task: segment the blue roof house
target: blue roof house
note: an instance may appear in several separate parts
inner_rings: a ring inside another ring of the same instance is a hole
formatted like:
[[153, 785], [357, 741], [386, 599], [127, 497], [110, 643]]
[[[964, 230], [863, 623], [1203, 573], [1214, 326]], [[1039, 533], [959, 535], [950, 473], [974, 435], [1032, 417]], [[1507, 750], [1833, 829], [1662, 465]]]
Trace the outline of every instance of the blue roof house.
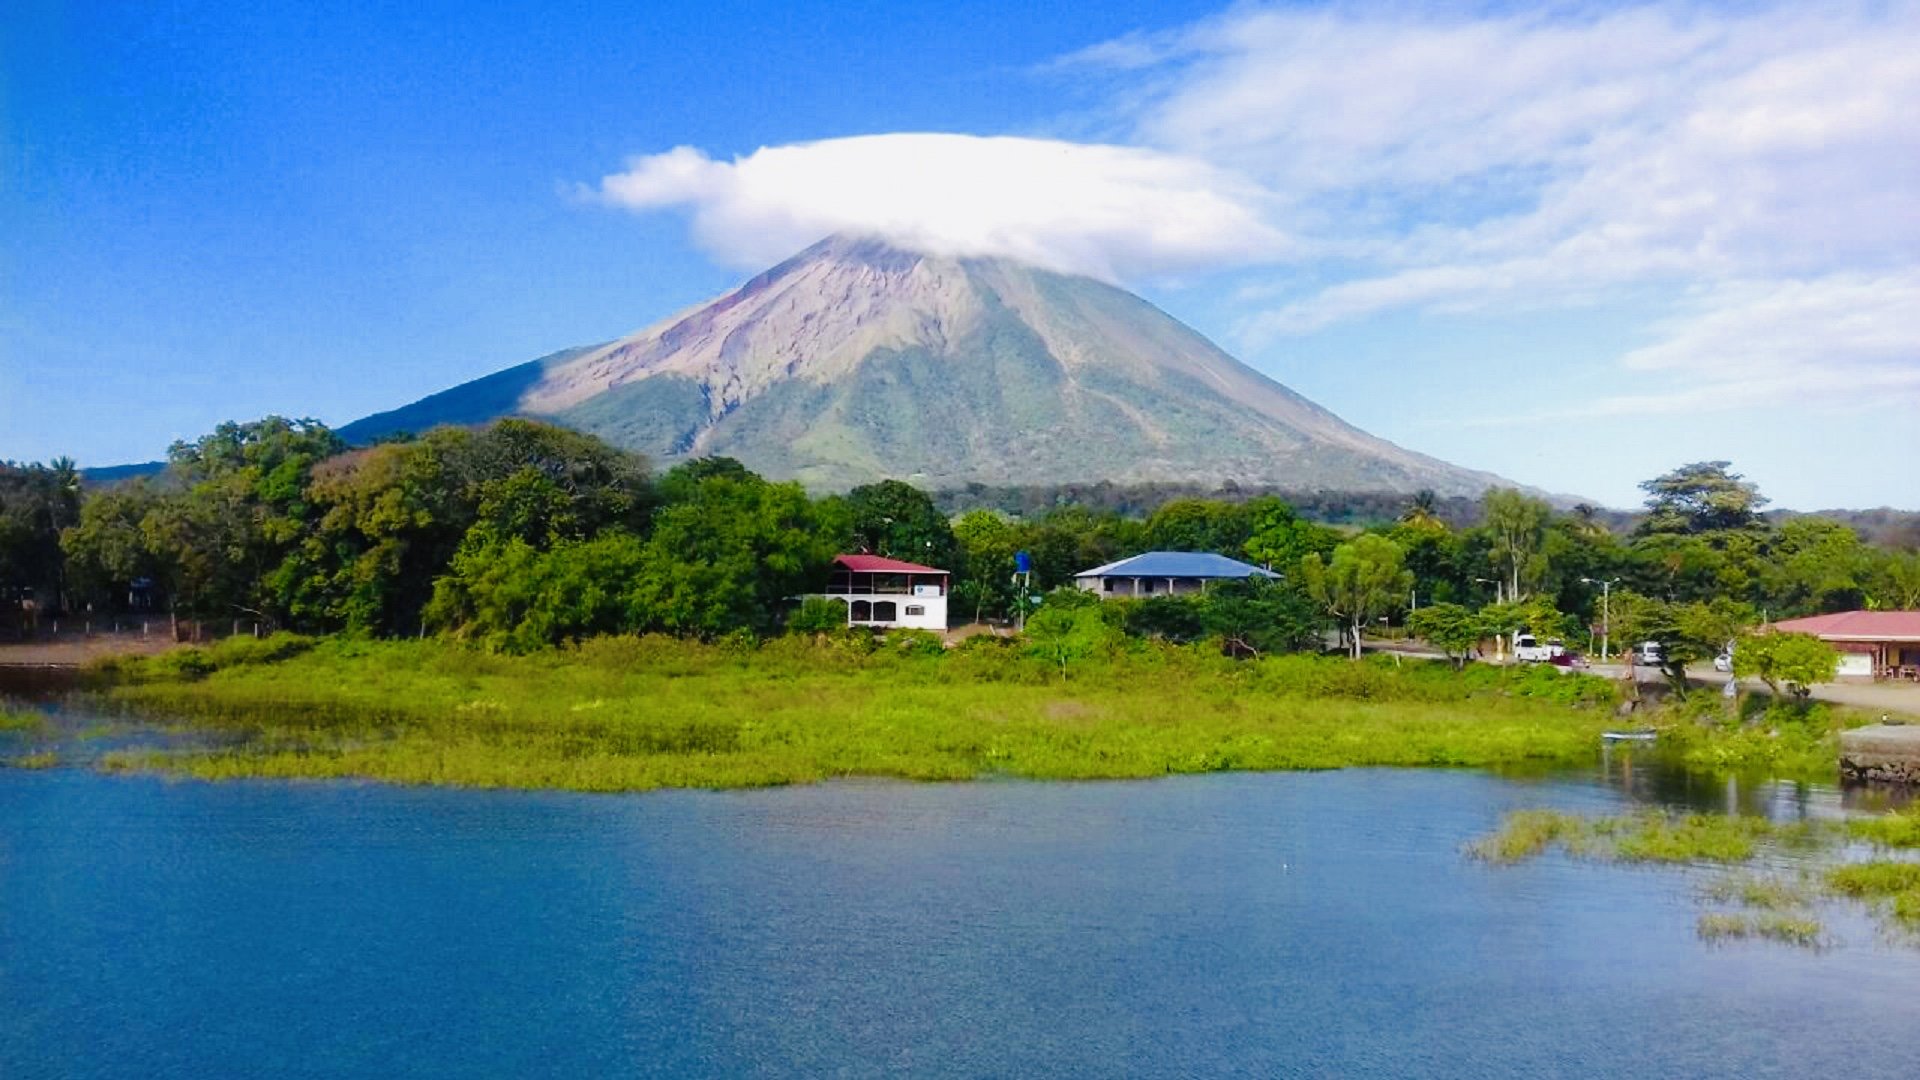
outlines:
[[1281, 574], [1213, 553], [1181, 552], [1148, 552], [1081, 572], [1075, 576], [1076, 586], [1106, 598], [1184, 595], [1203, 591], [1211, 581], [1242, 580], [1254, 577], [1279, 579]]

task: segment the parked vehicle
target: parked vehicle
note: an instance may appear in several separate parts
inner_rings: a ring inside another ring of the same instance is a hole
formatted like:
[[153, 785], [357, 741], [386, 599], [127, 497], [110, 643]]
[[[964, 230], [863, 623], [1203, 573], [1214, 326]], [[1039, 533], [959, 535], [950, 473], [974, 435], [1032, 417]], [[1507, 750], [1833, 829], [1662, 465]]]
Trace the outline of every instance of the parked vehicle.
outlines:
[[1633, 652], [1633, 659], [1636, 664], [1650, 666], [1661, 666], [1664, 662], [1664, 649], [1661, 643], [1654, 641], [1645, 641], [1634, 647]]
[[1543, 644], [1532, 634], [1521, 633], [1514, 637], [1514, 655], [1517, 660], [1523, 662], [1549, 662], [1565, 654], [1566, 650], [1561, 639], [1550, 639]]
[[1721, 651], [1712, 661], [1715, 672], [1730, 673], [1732, 668], [1732, 648], [1730, 647]]

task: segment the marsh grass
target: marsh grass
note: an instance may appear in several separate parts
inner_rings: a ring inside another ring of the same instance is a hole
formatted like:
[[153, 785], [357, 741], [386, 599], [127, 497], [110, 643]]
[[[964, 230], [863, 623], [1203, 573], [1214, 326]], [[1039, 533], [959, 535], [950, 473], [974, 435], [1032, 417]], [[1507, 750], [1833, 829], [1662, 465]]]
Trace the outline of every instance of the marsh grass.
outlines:
[[1752, 938], [1760, 938], [1806, 948], [1820, 949], [1826, 942], [1825, 929], [1817, 919], [1800, 915], [1789, 915], [1775, 912], [1749, 913], [1730, 913], [1716, 912], [1702, 914], [1697, 921], [1697, 934], [1704, 940], [1715, 942]]
[[1800, 911], [1810, 908], [1819, 897], [1815, 884], [1802, 875], [1791, 878], [1736, 873], [1709, 883], [1702, 891], [1703, 897], [1712, 903], [1735, 904], [1748, 909], [1772, 912]]
[[1883, 848], [1900, 849], [1920, 848], [1920, 808], [1911, 808], [1872, 818], [1857, 819], [1848, 823], [1849, 834], [1854, 838]]
[[15, 708], [0, 704], [0, 731], [27, 732], [36, 732], [44, 729], [46, 725], [46, 717], [39, 712]]
[[39, 751], [7, 759], [3, 762], [8, 767], [31, 770], [49, 769], [58, 765], [60, 761], [59, 755], [51, 751]]
[[1469, 853], [1488, 862], [1509, 864], [1529, 859], [1557, 848], [1573, 856], [1629, 862], [1674, 863], [1740, 863], [1752, 858], [1763, 841], [1784, 841], [1805, 831], [1797, 826], [1777, 826], [1761, 818], [1703, 814], [1675, 815], [1651, 811], [1615, 817], [1598, 818], [1551, 810], [1533, 809], [1510, 812], [1495, 832], [1468, 845]]
[[1920, 863], [1881, 860], [1832, 867], [1827, 873], [1827, 884], [1836, 893], [1866, 902], [1887, 915], [1905, 930], [1920, 931]]
[[144, 718], [223, 733], [230, 746], [175, 755], [110, 755], [109, 768], [174, 770], [209, 779], [250, 776], [360, 777], [397, 783], [615, 791], [670, 787], [752, 787], [855, 775], [950, 781], [994, 774], [1047, 779], [1103, 779], [1242, 769], [1314, 769], [1353, 766], [1471, 766], [1574, 763], [1592, 759], [1613, 691], [1606, 681], [1485, 668], [1462, 677], [1445, 666], [1288, 656], [1241, 663], [1200, 649], [1144, 645], [1077, 666], [1062, 680], [1056, 667], [994, 638], [936, 654], [829, 636], [711, 645], [657, 638], [609, 638], [529, 656], [503, 656], [440, 642], [248, 642], [254, 651], [222, 656], [215, 648], [191, 663], [130, 660], [94, 673], [103, 700]]
[[[1776, 864], [1789, 855], [1806, 868], [1795, 874], [1728, 873], [1706, 883], [1699, 892], [1704, 902], [1737, 905], [1745, 911], [1702, 914], [1699, 925], [1701, 937], [1715, 940], [1754, 937], [1818, 947], [1826, 942], [1823, 929], [1810, 910], [1823, 900], [1844, 899], [1864, 903], [1890, 927], [1920, 933], [1920, 862], [1889, 860], [1842, 862], [1851, 841], [1876, 834], [1871, 821], [1774, 823], [1760, 817], [1701, 814], [1678, 815], [1649, 811], [1609, 817], [1593, 817], [1545, 809], [1510, 811], [1496, 831], [1469, 844], [1468, 854], [1493, 864], [1510, 865], [1558, 850], [1574, 857], [1628, 863], [1732, 866], [1763, 860]], [[1904, 824], [1883, 831], [1894, 838], [1905, 838]], [[1920, 944], [1920, 934], [1909, 934], [1911, 940]]]

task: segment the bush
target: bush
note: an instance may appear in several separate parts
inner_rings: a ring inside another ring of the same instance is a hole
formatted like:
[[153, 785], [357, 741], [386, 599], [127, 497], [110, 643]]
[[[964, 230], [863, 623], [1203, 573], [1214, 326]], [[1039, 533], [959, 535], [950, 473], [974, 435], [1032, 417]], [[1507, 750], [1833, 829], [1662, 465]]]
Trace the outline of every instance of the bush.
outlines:
[[886, 650], [895, 655], [905, 657], [937, 657], [944, 654], [945, 648], [942, 637], [930, 631], [907, 628], [899, 628], [886, 631], [883, 644]]
[[826, 597], [808, 596], [786, 619], [786, 628], [790, 633], [803, 634], [831, 633], [848, 629], [848, 609], [844, 602]]

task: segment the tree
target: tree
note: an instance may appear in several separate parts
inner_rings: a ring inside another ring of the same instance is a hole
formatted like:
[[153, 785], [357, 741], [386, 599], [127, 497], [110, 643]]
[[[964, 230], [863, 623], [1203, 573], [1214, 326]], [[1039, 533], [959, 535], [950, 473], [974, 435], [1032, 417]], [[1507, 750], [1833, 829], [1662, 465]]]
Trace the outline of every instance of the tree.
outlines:
[[1330, 555], [1339, 542], [1339, 534], [1324, 526], [1300, 517], [1291, 505], [1276, 497], [1267, 496], [1250, 500], [1246, 505], [1251, 532], [1238, 552], [1264, 567], [1286, 570], [1298, 566], [1303, 558], [1310, 554]]
[[1445, 522], [1438, 517], [1437, 508], [1438, 500], [1435, 492], [1431, 489], [1421, 489], [1410, 499], [1407, 507], [1398, 520], [1398, 524], [1419, 528], [1446, 528]]
[[1855, 530], [1838, 522], [1816, 517], [1804, 517], [1785, 522], [1772, 542], [1769, 564], [1763, 576], [1769, 608], [1775, 612], [1809, 614], [1855, 609], [1864, 605], [1872, 555]]
[[1733, 674], [1738, 677], [1759, 677], [1776, 697], [1780, 696], [1783, 682], [1793, 696], [1803, 699], [1809, 696], [1813, 685], [1831, 681], [1838, 673], [1840, 653], [1829, 644], [1812, 635], [1772, 630], [1744, 634], [1737, 641], [1733, 655]]
[[1403, 553], [1397, 544], [1377, 534], [1364, 534], [1336, 547], [1328, 563], [1316, 554], [1306, 556], [1301, 563], [1301, 577], [1307, 592], [1326, 613], [1340, 622], [1354, 660], [1361, 658], [1362, 638], [1365, 627], [1375, 616], [1397, 608], [1409, 590], [1413, 576], [1403, 568]]
[[646, 544], [646, 556], [632, 593], [642, 628], [709, 638], [742, 629], [768, 633], [778, 628], [787, 599], [817, 586], [844, 540], [827, 507], [815, 507], [797, 483], [774, 484], [755, 476], [717, 473], [689, 484], [674, 484], [684, 497], [663, 507], [654, 515], [654, 529]]
[[1407, 616], [1408, 631], [1441, 649], [1460, 669], [1487, 634], [1486, 619], [1457, 603], [1439, 603], [1415, 610]]
[[1017, 533], [1012, 523], [998, 513], [987, 510], [973, 510], [962, 515], [952, 528], [959, 562], [954, 578], [953, 601], [959, 611], [971, 610], [973, 621], [977, 622], [990, 615], [1004, 617], [1011, 611], [1013, 602], [1013, 576], [1016, 571]]
[[1759, 524], [1758, 512], [1769, 501], [1739, 474], [1731, 473], [1728, 460], [1691, 463], [1638, 485], [1647, 493], [1647, 516], [1638, 529], [1641, 534], [1664, 533], [1686, 533], [1697, 534], [1750, 528]]
[[1869, 576], [1870, 601], [1874, 607], [1884, 610], [1920, 610], [1920, 551], [1881, 551], [1874, 557], [1874, 564]]
[[173, 577], [150, 545], [141, 525], [160, 499], [148, 483], [138, 480], [91, 495], [81, 507], [78, 523], [63, 530], [59, 542], [67, 563], [68, 577], [79, 594], [91, 600], [104, 602], [127, 593], [133, 582], [143, 578], [157, 581]]
[[1529, 591], [1545, 577], [1547, 565], [1542, 550], [1546, 529], [1552, 515], [1550, 506], [1542, 500], [1529, 497], [1515, 489], [1498, 488], [1487, 491], [1482, 500], [1484, 527], [1492, 537], [1492, 556], [1496, 570], [1506, 582], [1506, 601], [1515, 603], [1525, 598]]
[[1146, 524], [1146, 543], [1155, 550], [1212, 552], [1232, 556], [1244, 549], [1253, 530], [1248, 506], [1216, 500], [1190, 498], [1173, 500], [1164, 504], [1149, 517]]
[[1216, 582], [1198, 601], [1199, 625], [1208, 634], [1220, 639], [1224, 651], [1238, 657], [1319, 648], [1322, 625], [1314, 603], [1297, 584], [1254, 576], [1245, 580]]
[[854, 488], [844, 498], [854, 544], [864, 552], [945, 569], [954, 567], [955, 537], [949, 522], [925, 492], [898, 480], [886, 480]]
[[1070, 665], [1084, 660], [1111, 646], [1119, 635], [1105, 620], [1097, 603], [1083, 606], [1047, 604], [1026, 621], [1023, 635], [1032, 651], [1058, 665], [1062, 679], [1066, 678]]

